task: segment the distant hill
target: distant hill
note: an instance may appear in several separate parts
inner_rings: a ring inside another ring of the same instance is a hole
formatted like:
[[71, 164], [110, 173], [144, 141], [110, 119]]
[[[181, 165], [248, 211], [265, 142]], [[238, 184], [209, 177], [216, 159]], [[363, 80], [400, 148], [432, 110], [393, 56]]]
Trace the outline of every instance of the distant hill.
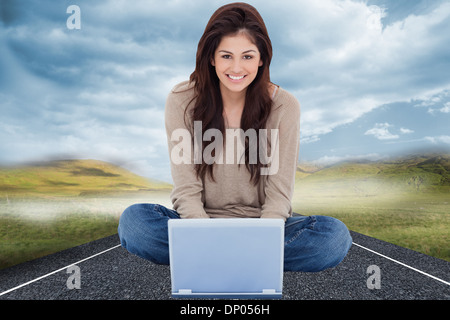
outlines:
[[328, 215], [343, 221], [350, 230], [449, 261], [450, 257], [448, 231], [450, 227], [450, 154], [417, 154], [381, 161], [358, 161], [338, 163], [327, 167], [319, 167], [299, 165], [293, 197], [293, 211], [306, 215]]
[[0, 168], [0, 194], [6, 195], [10, 197], [15, 195], [28, 196], [51, 195], [53, 196], [62, 195], [72, 196], [77, 195], [87, 195], [95, 193], [131, 192], [142, 191], [169, 191], [172, 187], [170, 184], [141, 177], [125, 169], [110, 163], [96, 160], [61, 160], [57, 161], [52, 161], [36, 163], [24, 166]]
[[450, 192], [450, 154], [425, 154], [423, 155], [413, 155], [382, 161], [359, 161], [338, 163], [327, 167], [321, 167], [308, 164], [299, 164], [296, 177], [296, 184], [300, 188], [307, 186], [311, 188], [318, 188], [323, 187], [329, 190], [334, 188], [341, 193], [347, 189], [348, 192], [359, 192], [376, 193], [376, 188], [383, 188], [383, 191], [397, 191], [401, 190], [407, 192], [411, 191]]
[[[392, 191], [450, 192], [450, 154], [425, 154], [414, 155], [382, 161], [356, 161], [339, 163], [326, 167], [308, 163], [298, 164], [296, 176], [296, 189], [305, 189], [309, 192], [341, 192], [371, 195], [376, 195], [381, 187], [383, 192]], [[9, 197], [17, 195], [25, 196], [54, 195], [85, 195], [103, 193], [151, 191], [170, 191], [173, 187], [167, 183], [142, 177], [111, 163], [95, 160], [59, 160], [31, 164], [26, 166], [10, 167], [0, 167], [0, 195]]]

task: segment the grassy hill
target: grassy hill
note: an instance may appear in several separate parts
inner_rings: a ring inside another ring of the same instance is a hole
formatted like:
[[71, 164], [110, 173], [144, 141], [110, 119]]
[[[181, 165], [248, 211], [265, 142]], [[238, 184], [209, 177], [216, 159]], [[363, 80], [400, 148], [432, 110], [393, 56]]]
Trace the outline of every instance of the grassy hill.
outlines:
[[328, 167], [298, 166], [293, 202], [294, 211], [304, 214], [320, 214], [333, 216], [343, 221], [352, 230], [430, 255], [450, 261], [449, 239], [450, 221], [450, 155], [442, 154], [432, 154], [428, 155], [417, 155], [384, 161], [374, 162], [366, 161], [341, 163]]
[[60, 161], [52, 161], [32, 164], [27, 166], [4, 168], [0, 168], [0, 195], [11, 197], [19, 195], [22, 197], [27, 196], [40, 196], [44, 195], [61, 196], [75, 196], [99, 193], [129, 192], [159, 190], [167, 190], [171, 189], [171, 185], [166, 183], [144, 178], [124, 169], [107, 162], [92, 160], [64, 160]]
[[39, 163], [18, 167], [0, 168], [0, 269], [117, 233], [118, 220], [123, 210], [132, 204], [142, 202], [170, 204], [169, 196], [172, 186], [166, 183], [141, 177], [129, 171], [109, 163], [93, 160], [66, 160]]
[[318, 183], [322, 182], [345, 181], [365, 181], [369, 180], [373, 181], [388, 182], [393, 186], [402, 188], [406, 191], [416, 190], [429, 191], [433, 192], [438, 191], [448, 191], [450, 186], [450, 155], [419, 155], [383, 161], [373, 162], [369, 161], [349, 162], [335, 164], [330, 167], [320, 167], [300, 164], [297, 169], [297, 174], [296, 181], [299, 182], [309, 181]]

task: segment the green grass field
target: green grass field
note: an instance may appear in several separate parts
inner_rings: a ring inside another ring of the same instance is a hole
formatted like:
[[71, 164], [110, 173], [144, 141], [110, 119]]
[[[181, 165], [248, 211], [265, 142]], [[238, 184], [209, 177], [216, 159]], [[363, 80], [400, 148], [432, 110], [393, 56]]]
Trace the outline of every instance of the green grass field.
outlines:
[[168, 203], [171, 184], [146, 179], [114, 165], [96, 160], [69, 160], [67, 161], [57, 161], [35, 164], [26, 167], [6, 168], [0, 169], [0, 269], [43, 256], [117, 233], [118, 220], [123, 210], [134, 203], [143, 202]]
[[169, 195], [168, 191], [146, 191], [133, 193], [102, 194], [83, 196], [62, 196], [55, 198], [10, 197], [8, 203], [4, 198], [0, 200], [0, 269], [43, 256], [117, 233], [117, 228], [120, 215], [129, 205], [141, 202], [159, 203], [168, 205]]
[[379, 239], [442, 259], [450, 261], [449, 231], [450, 229], [449, 196], [442, 194], [420, 194], [416, 195], [388, 195], [384, 198], [380, 197], [365, 199], [367, 198], [313, 198], [309, 197], [304, 200], [295, 200], [294, 211], [306, 215], [327, 215], [337, 218], [345, 223], [349, 229]]
[[4, 267], [9, 266], [32, 259], [47, 255], [61, 250], [69, 248], [100, 238], [113, 234], [117, 227], [117, 218], [110, 216], [101, 216], [89, 214], [75, 214], [69, 215], [64, 218], [58, 218], [51, 222], [45, 221], [34, 221], [23, 219], [19, 217], [8, 217], [2, 216], [0, 219], [0, 233], [2, 236], [0, 244], [0, 266]]
[[[119, 218], [124, 209], [132, 204], [142, 202], [159, 203], [170, 206], [169, 195], [171, 188], [168, 184], [145, 179], [108, 163], [90, 160], [76, 160], [44, 163], [27, 167], [0, 169], [0, 269], [43, 256], [116, 233]], [[450, 262], [449, 241], [450, 219], [450, 156], [417, 156], [388, 162], [342, 164], [327, 168], [301, 165], [298, 170], [293, 201], [294, 211], [306, 215], [316, 214], [333, 216], [343, 221], [352, 230], [445, 260]]]
[[333, 216], [344, 222], [351, 230], [442, 259], [450, 262], [450, 175], [449, 156], [417, 156], [389, 162], [363, 163], [349, 163], [337, 165], [330, 168], [306, 170], [298, 169], [296, 187], [293, 200], [294, 211], [306, 215], [316, 214]]

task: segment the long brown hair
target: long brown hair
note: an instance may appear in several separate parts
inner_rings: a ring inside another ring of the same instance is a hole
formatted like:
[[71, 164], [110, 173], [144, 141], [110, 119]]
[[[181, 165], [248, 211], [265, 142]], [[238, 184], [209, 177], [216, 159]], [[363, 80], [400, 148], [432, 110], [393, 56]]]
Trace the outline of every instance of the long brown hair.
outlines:
[[[259, 68], [256, 77], [249, 86], [246, 91], [245, 105], [241, 118], [241, 128], [244, 132], [249, 128], [255, 129], [259, 139], [259, 129], [264, 129], [271, 109], [272, 101], [269, 93], [270, 75], [269, 68], [272, 57], [272, 45], [263, 19], [254, 7], [245, 3], [232, 3], [220, 7], [211, 17], [199, 42], [196, 57], [196, 67], [189, 80], [194, 83], [195, 93], [195, 103], [192, 113], [193, 121], [202, 121], [202, 134], [210, 128], [219, 129], [224, 135], [225, 129], [225, 123], [223, 117], [223, 105], [218, 78], [214, 67], [211, 63], [215, 52], [223, 36], [233, 35], [243, 31], [257, 47], [260, 53], [260, 58], [263, 63]], [[253, 181], [256, 185], [260, 179], [260, 169], [264, 166], [258, 158], [257, 163], [249, 163], [249, 147], [247, 138], [245, 145], [245, 163]], [[213, 164], [207, 164], [203, 159], [201, 164], [196, 164], [196, 172], [198, 177], [204, 178], [207, 171], [213, 180]], [[202, 147], [202, 152], [207, 145], [204, 141]]]

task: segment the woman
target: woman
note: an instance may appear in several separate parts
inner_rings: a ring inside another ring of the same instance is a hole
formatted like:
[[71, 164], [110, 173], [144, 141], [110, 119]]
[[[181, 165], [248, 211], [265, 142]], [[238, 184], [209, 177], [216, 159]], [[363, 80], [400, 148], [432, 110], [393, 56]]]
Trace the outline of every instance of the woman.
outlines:
[[125, 210], [120, 219], [118, 230], [122, 246], [134, 254], [160, 264], [169, 264], [167, 225], [168, 219], [191, 218], [222, 218], [229, 217], [276, 218], [285, 220], [285, 270], [313, 272], [336, 266], [346, 255], [352, 242], [349, 232], [343, 223], [331, 217], [319, 216], [292, 216], [291, 200], [293, 192], [298, 155], [300, 106], [296, 98], [286, 91], [270, 82], [269, 68], [272, 56], [272, 47], [264, 22], [256, 9], [246, 3], [233, 3], [221, 7], [212, 15], [199, 42], [196, 59], [196, 67], [189, 80], [174, 87], [166, 102], [166, 126], [174, 187], [171, 196], [173, 210], [157, 204], [136, 204]]

